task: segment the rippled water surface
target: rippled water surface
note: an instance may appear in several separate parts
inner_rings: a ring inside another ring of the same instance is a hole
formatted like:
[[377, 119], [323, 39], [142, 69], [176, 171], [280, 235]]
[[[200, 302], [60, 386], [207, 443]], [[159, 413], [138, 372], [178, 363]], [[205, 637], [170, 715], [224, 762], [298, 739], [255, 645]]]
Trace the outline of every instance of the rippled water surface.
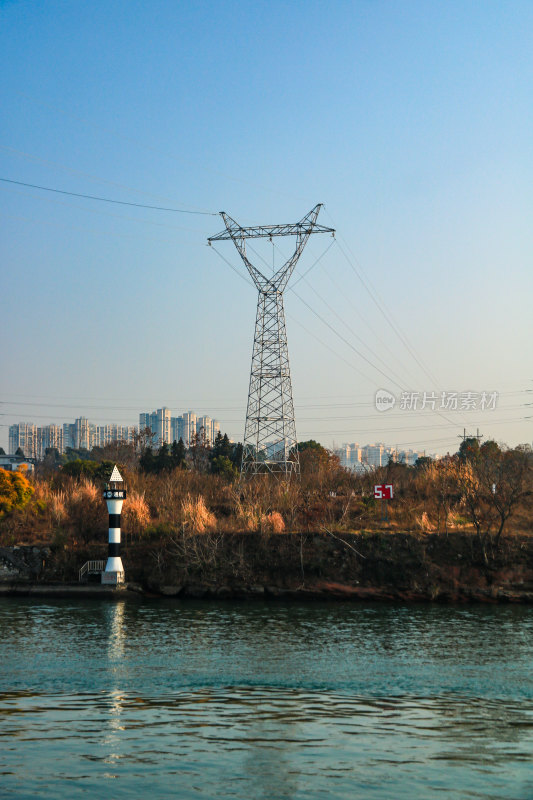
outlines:
[[0, 797], [33, 798], [115, 797], [276, 799], [377, 798], [385, 800], [497, 798], [533, 800], [533, 609], [524, 606], [457, 607], [356, 604], [319, 604], [66, 601], [41, 602], [4, 598], [0, 603]]

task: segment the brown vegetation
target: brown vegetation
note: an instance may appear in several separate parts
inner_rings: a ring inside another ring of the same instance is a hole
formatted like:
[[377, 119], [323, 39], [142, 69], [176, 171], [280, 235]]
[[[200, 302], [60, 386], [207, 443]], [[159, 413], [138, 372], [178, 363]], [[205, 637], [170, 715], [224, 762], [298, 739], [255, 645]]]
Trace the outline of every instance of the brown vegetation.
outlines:
[[[415, 468], [395, 463], [366, 474], [356, 475], [340, 467], [338, 459], [315, 443], [300, 453], [302, 472], [301, 480], [288, 483], [265, 475], [241, 485], [231, 470], [216, 474], [209, 471], [209, 454], [187, 459], [189, 467], [166, 465], [158, 471], [144, 471], [139, 464], [143, 454], [123, 445], [116, 452], [125, 458], [119, 464], [129, 490], [123, 510], [123, 541], [126, 548], [140, 542], [165, 543], [183, 554], [189, 547], [186, 537], [204, 535], [201, 559], [215, 558], [219, 536], [236, 533], [255, 535], [307, 534], [326, 531], [330, 536], [379, 530], [389, 534], [412, 531], [421, 534], [463, 532], [471, 535], [485, 564], [493, 557], [506, 533], [530, 533], [532, 525], [532, 454], [528, 448], [504, 449], [492, 443], [437, 461], [425, 460]], [[23, 543], [53, 544], [56, 548], [79, 548], [98, 542], [105, 549], [108, 513], [102, 495], [102, 471], [110, 453], [106, 449], [96, 467], [70, 465], [68, 469], [42, 470], [33, 478], [8, 478], [27, 484], [23, 502], [7, 507], [5, 498], [0, 526], [0, 545]], [[388, 501], [386, 520], [380, 502], [374, 499], [373, 486], [378, 483], [393, 483], [395, 499]], [[200, 558], [197, 542], [193, 560]]]

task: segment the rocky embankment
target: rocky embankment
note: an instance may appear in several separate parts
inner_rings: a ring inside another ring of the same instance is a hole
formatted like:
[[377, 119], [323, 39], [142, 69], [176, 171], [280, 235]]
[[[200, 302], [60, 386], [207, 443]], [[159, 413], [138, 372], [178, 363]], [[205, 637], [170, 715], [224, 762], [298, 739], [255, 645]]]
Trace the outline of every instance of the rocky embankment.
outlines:
[[[431, 534], [374, 532], [341, 534], [317, 533], [266, 535], [245, 533], [180, 536], [155, 542], [134, 543], [123, 548], [123, 560], [130, 591], [151, 596], [237, 598], [247, 597], [458, 602], [533, 602], [533, 535], [510, 534], [501, 540], [498, 547], [486, 546], [486, 560], [476, 537], [470, 533]], [[58, 549], [26, 546], [0, 548], [0, 593], [63, 594], [98, 593], [97, 585], [79, 586], [78, 570], [89, 559], [106, 559], [106, 544], [96, 546]]]

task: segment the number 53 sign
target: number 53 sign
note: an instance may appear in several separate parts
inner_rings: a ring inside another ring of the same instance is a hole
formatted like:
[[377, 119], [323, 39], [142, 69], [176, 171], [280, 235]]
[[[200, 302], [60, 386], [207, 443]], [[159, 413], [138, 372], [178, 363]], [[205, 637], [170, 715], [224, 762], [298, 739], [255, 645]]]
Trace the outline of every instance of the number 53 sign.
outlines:
[[374, 490], [374, 495], [375, 499], [393, 499], [393, 484], [383, 484], [381, 485], [375, 485]]

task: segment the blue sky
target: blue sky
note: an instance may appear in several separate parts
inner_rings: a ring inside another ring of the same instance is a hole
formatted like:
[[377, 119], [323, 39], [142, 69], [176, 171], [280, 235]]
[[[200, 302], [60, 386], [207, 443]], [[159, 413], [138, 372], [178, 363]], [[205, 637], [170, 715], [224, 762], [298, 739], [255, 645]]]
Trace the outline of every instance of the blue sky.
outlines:
[[[245, 225], [297, 221], [318, 202], [326, 204], [319, 220], [338, 229], [337, 241], [285, 300], [298, 436], [332, 443], [385, 441], [437, 453], [455, 448], [464, 426], [510, 444], [532, 441], [533, 396], [531, 298], [533, 287], [533, 100], [533, 5], [528, 2], [131, 2], [1, 2], [0, 6], [0, 80], [1, 90], [0, 177], [74, 192], [191, 210], [225, 211]], [[234, 439], [242, 439], [257, 295], [205, 242], [224, 227], [219, 217], [114, 206], [0, 182], [0, 244], [3, 328], [0, 443], [6, 448], [8, 425], [19, 420], [45, 424], [84, 415], [95, 421], [138, 422], [138, 412], [166, 405], [178, 413], [190, 408], [216, 416]], [[394, 391], [499, 391], [497, 410], [439, 415], [397, 409], [382, 415], [374, 410], [374, 393], [382, 387]], [[331, 243], [325, 236], [312, 238], [297, 269], [304, 273]], [[279, 250], [260, 253], [268, 262], [289, 255], [289, 240], [278, 240]], [[230, 242], [218, 248], [235, 267], [243, 269]]]

